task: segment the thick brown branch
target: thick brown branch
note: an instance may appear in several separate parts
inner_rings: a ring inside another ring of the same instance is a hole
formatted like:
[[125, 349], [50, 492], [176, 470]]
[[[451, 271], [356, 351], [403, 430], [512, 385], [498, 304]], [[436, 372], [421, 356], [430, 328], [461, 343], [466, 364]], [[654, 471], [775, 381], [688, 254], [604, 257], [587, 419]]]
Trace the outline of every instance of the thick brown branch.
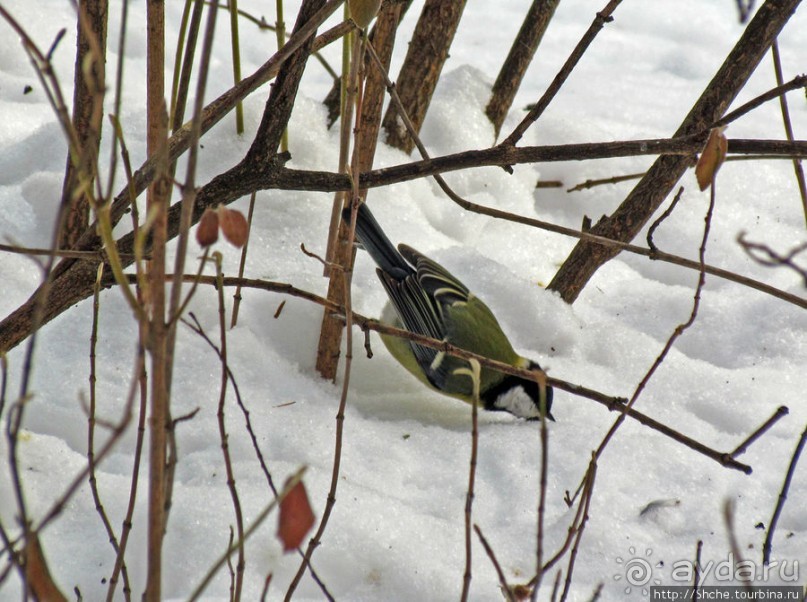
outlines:
[[[399, 92], [404, 108], [418, 132], [423, 122], [443, 67], [465, 6], [467, 0], [426, 0], [398, 78]], [[398, 109], [391, 104], [383, 118], [383, 126], [387, 134], [387, 143], [408, 153], [414, 148], [414, 143], [404, 127], [400, 126]]]
[[485, 109], [485, 113], [494, 126], [495, 136], [498, 137], [501, 127], [547, 27], [558, 5], [561, 0], [533, 0], [525, 18], [498, 75], [491, 92], [491, 97]]

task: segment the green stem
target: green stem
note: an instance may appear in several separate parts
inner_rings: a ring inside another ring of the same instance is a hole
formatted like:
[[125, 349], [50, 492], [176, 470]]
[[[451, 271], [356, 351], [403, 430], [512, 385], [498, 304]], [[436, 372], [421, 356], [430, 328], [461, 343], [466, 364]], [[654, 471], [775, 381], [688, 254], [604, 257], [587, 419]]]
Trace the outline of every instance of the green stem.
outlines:
[[[229, 0], [230, 23], [231, 31], [233, 70], [234, 85], [238, 85], [241, 80], [240, 43], [238, 24], [238, 13], [237, 0]], [[239, 102], [235, 107], [236, 119], [236, 131], [240, 136], [244, 131], [243, 103]]]

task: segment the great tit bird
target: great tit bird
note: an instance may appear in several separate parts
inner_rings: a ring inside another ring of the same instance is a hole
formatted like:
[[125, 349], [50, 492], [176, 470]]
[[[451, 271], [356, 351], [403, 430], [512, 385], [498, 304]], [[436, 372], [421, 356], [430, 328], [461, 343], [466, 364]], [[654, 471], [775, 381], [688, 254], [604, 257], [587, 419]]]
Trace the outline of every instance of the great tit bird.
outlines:
[[[380, 227], [365, 203], [358, 207], [355, 229], [357, 240], [377, 264], [377, 273], [390, 299], [382, 314], [381, 321], [417, 334], [444, 341], [468, 351], [524, 369], [541, 369], [538, 364], [517, 354], [490, 309], [462, 283], [444, 268], [409, 246], [402, 244], [395, 248]], [[416, 378], [434, 390], [473, 404], [474, 384], [469, 361], [397, 337], [381, 334], [382, 341], [393, 357]], [[482, 367], [478, 395], [485, 410], [506, 411], [518, 417], [535, 420], [541, 418], [541, 389], [534, 380], [520, 378]], [[545, 389], [545, 409], [547, 417], [554, 420], [550, 412], [553, 396], [553, 389], [547, 385]], [[347, 208], [342, 216], [349, 224], [351, 213]]]

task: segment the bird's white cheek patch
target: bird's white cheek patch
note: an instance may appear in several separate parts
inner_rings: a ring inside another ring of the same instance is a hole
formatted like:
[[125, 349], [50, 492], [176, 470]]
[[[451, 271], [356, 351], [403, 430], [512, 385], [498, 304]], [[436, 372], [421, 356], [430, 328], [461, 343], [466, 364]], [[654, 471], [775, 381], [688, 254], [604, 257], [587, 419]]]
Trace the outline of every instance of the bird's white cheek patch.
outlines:
[[531, 398], [521, 386], [517, 386], [512, 388], [498, 397], [495, 403], [496, 407], [509, 412], [521, 418], [535, 418], [540, 417], [539, 409]]

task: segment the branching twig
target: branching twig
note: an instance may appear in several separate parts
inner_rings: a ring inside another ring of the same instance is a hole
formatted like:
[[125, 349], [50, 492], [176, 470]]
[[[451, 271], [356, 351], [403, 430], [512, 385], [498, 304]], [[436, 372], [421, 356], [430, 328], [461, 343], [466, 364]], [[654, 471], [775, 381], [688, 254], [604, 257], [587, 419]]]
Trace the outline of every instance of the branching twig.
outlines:
[[246, 407], [241, 396], [239, 387], [232, 371], [228, 363], [224, 362], [222, 351], [209, 337], [206, 333], [195, 315], [191, 312], [189, 315], [191, 322], [182, 318], [182, 322], [198, 335], [215, 351], [227, 372], [228, 378], [233, 387], [237, 402], [244, 416], [246, 427], [252, 441], [253, 448], [255, 451], [268, 485], [275, 497], [277, 497], [278, 492], [261, 450], [251, 422], [249, 410]]
[[670, 205], [657, 220], [654, 221], [648, 229], [647, 238], [646, 238], [648, 247], [653, 254], [658, 250], [652, 239], [656, 229], [660, 226], [662, 222], [670, 216], [674, 210], [683, 194], [684, 189], [682, 185], [678, 191]]
[[[554, 555], [542, 566], [541, 573], [547, 573], [554, 565], [558, 563], [570, 548], [576, 536], [587, 520], [588, 514], [589, 501], [593, 490], [594, 479], [596, 471], [596, 465], [592, 459], [588, 469], [584, 478], [585, 482], [575, 515], [567, 530], [567, 536], [564, 542]], [[551, 599], [555, 600], [557, 590], [559, 586], [560, 570], [556, 576]], [[535, 587], [541, 575], [536, 574], [528, 583], [528, 587]], [[571, 502], [567, 502], [571, 507]]]
[[804, 286], [807, 287], [807, 268], [802, 267], [795, 262], [795, 258], [800, 254], [807, 251], [807, 243], [803, 243], [796, 246], [791, 249], [784, 254], [779, 253], [766, 244], [754, 242], [747, 240], [743, 231], [737, 236], [737, 241], [749, 257], [759, 264], [768, 267], [788, 267], [800, 275], [804, 281]]
[[473, 524], [473, 528], [480, 540], [498, 576], [501, 590], [508, 602], [517, 602], [509, 584], [492, 548], [477, 524]]
[[570, 590], [573, 573], [578, 551], [589, 515], [589, 511], [597, 469], [597, 456], [592, 453], [592, 459], [586, 474], [585, 481], [585, 487], [586, 495], [579, 501], [582, 508], [582, 516], [576, 530], [574, 541], [570, 554], [564, 585], [560, 600], [563, 602], [567, 597]]

